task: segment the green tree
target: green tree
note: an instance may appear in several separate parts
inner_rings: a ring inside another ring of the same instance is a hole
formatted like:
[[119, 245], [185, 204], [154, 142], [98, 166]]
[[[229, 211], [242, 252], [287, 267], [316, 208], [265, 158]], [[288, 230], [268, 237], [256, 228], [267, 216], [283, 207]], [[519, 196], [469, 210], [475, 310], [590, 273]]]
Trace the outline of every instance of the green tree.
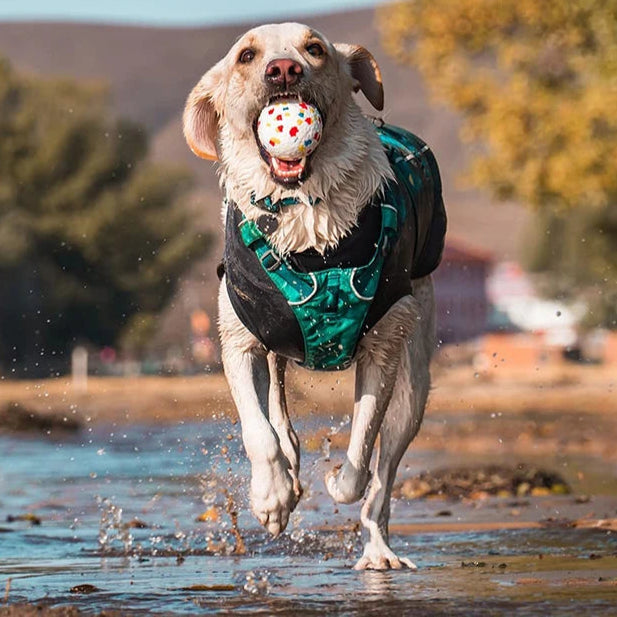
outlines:
[[[553, 288], [563, 294], [580, 289], [589, 297], [597, 297], [593, 321], [614, 327], [617, 260], [615, 225], [617, 202], [617, 85], [617, 0], [499, 0], [415, 0], [387, 6], [378, 13], [385, 48], [402, 61], [416, 65], [437, 97], [449, 103], [463, 114], [462, 139], [477, 144], [475, 159], [467, 177], [472, 184], [490, 189], [497, 198], [519, 200], [539, 212], [538, 223], [545, 248], [539, 250], [532, 260], [534, 266], [555, 275], [560, 281]], [[577, 243], [587, 245], [575, 253], [586, 261], [565, 268], [562, 243], [572, 247]]]
[[148, 338], [154, 318], [174, 292], [177, 280], [207, 247], [207, 239], [195, 230], [181, 201], [191, 182], [185, 172], [147, 163], [148, 140], [142, 128], [132, 123], [112, 118], [106, 108], [104, 91], [100, 86], [79, 84], [69, 80], [43, 80], [23, 76], [15, 72], [6, 61], [0, 61], [0, 365], [5, 372], [15, 365], [39, 375], [53, 365], [62, 366], [70, 349], [78, 342], [89, 342], [95, 345], [112, 345], [121, 341], [137, 350]]

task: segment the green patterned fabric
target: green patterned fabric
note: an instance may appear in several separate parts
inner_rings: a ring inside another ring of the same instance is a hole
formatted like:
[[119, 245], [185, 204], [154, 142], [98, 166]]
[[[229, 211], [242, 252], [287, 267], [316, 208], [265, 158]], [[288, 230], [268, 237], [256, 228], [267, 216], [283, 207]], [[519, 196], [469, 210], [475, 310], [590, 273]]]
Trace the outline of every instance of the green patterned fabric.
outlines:
[[240, 229], [243, 242], [256, 253], [263, 268], [290, 305], [299, 324], [304, 338], [305, 355], [303, 367], [320, 370], [336, 370], [348, 367], [351, 363], [367, 313], [378, 286], [387, 247], [397, 234], [399, 213], [393, 205], [383, 203], [382, 207], [382, 228], [378, 246], [371, 261], [365, 266], [358, 268], [332, 268], [315, 272], [305, 273], [294, 270], [287, 261], [276, 253], [254, 222], [244, 219]]
[[396, 176], [396, 181], [385, 184], [383, 196], [374, 198], [368, 207], [381, 207], [381, 232], [373, 257], [366, 265], [356, 268], [338, 267], [306, 273], [295, 270], [285, 258], [280, 256], [270, 244], [267, 237], [253, 221], [243, 218], [240, 228], [241, 236], [245, 245], [255, 252], [264, 270], [291, 307], [302, 332], [305, 351], [303, 366], [318, 370], [335, 370], [347, 368], [352, 362], [369, 309], [379, 284], [384, 263], [406, 217], [411, 194], [419, 189], [430, 170], [423, 168], [424, 162], [412, 164], [413, 159], [428, 147], [408, 131], [382, 124], [377, 130]]

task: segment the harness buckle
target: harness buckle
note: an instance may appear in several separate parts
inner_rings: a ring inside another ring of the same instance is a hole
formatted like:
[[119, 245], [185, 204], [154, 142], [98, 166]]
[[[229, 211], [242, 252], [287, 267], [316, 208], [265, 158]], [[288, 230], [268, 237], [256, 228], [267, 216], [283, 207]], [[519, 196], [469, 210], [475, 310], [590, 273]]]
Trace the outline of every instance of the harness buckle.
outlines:
[[268, 272], [272, 272], [276, 270], [281, 265], [282, 259], [276, 252], [271, 249], [269, 249], [259, 258], [263, 266]]

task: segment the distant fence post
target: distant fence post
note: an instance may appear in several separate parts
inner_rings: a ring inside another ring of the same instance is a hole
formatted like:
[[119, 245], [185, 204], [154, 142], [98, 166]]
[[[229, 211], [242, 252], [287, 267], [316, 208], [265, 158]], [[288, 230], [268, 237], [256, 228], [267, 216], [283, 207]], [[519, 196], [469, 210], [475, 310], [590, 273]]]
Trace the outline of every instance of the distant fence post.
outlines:
[[88, 374], [88, 352], [83, 346], [74, 347], [71, 358], [72, 383], [74, 390], [84, 392], [87, 390]]

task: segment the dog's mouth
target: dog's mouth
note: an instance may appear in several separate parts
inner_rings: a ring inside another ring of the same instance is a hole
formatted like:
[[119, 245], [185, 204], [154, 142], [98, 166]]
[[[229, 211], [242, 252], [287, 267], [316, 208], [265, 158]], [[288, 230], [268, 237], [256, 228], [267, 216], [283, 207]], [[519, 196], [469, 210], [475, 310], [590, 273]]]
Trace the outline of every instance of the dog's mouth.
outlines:
[[[254, 133], [261, 157], [266, 162], [270, 169], [271, 178], [276, 182], [288, 187], [292, 187], [300, 184], [308, 178], [310, 174], [310, 163], [313, 153], [308, 154], [299, 158], [289, 159], [278, 158], [270, 154], [264, 147], [259, 138], [257, 131], [257, 123], [258, 119], [256, 118], [253, 124]], [[297, 93], [289, 92], [282, 92], [274, 95], [268, 100], [267, 105], [271, 105], [276, 102], [291, 101], [295, 103], [311, 103], [308, 100]]]

